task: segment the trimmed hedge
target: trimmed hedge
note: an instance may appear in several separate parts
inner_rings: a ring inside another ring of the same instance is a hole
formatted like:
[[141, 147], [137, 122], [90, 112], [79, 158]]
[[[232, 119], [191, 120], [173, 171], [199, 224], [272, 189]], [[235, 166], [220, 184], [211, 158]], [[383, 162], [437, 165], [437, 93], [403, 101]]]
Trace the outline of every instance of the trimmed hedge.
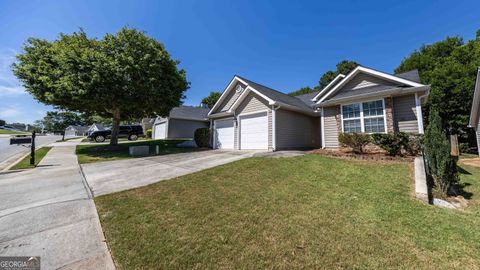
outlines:
[[211, 133], [209, 128], [200, 128], [194, 131], [194, 139], [198, 147], [206, 147], [210, 148], [211, 147], [210, 142]]
[[339, 142], [343, 145], [352, 148], [352, 150], [356, 153], [363, 153], [364, 151], [364, 147], [371, 142], [371, 138], [370, 135], [363, 133], [340, 133], [338, 137]]
[[415, 156], [421, 151], [421, 144], [424, 136], [417, 134], [410, 134], [402, 132], [397, 133], [393, 133], [381, 134], [383, 133], [372, 134], [373, 143], [380, 147], [387, 152], [390, 156], [394, 156], [401, 155], [405, 153], [410, 155]]

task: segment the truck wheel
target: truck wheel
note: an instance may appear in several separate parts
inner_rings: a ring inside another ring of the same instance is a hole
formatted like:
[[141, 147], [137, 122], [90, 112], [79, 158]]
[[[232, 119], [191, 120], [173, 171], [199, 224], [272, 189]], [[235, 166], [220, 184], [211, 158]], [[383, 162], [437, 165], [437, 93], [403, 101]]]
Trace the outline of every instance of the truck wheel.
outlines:
[[105, 137], [101, 135], [99, 135], [95, 137], [95, 141], [99, 143], [104, 142], [105, 141]]
[[130, 136], [129, 134], [128, 140], [132, 141], [136, 141], [138, 138], [139, 137], [135, 134], [131, 134]]

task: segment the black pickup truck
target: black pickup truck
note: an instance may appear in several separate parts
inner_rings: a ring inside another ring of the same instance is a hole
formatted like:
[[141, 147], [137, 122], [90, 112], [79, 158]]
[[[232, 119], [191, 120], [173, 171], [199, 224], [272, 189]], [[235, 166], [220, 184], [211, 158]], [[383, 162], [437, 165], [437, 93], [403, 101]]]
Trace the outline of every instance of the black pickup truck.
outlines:
[[[142, 126], [138, 125], [124, 125], [119, 127], [119, 131], [118, 138], [128, 138], [128, 140], [133, 141], [137, 140], [139, 136], [140, 137], [144, 136], [144, 134]], [[101, 131], [94, 131], [87, 137], [96, 142], [104, 142], [106, 139], [111, 137], [112, 130], [103, 130]]]

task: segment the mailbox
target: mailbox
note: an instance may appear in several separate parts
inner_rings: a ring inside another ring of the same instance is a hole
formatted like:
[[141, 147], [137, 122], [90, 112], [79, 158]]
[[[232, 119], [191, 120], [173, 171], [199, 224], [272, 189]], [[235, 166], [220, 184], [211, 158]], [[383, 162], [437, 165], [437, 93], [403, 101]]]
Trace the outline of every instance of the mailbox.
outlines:
[[11, 138], [10, 139], [10, 145], [17, 144], [17, 145], [22, 144], [31, 144], [32, 142], [32, 137], [13, 137]]

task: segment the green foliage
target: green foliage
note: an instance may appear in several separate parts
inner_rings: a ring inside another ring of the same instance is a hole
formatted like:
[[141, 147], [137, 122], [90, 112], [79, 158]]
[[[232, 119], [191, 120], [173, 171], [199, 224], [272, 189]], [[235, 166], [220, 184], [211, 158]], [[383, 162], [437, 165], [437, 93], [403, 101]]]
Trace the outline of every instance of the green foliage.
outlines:
[[421, 140], [422, 136], [417, 134], [410, 134], [402, 132], [396, 133], [386, 133], [388, 134], [380, 133], [372, 134], [373, 143], [385, 150], [389, 155], [393, 156], [402, 155], [403, 153], [407, 153], [413, 156], [417, 155], [421, 150]]
[[316, 90], [311, 88], [307, 86], [308, 87], [303, 87], [298, 90], [288, 93], [289, 96], [297, 96], [310, 93], [315, 92]]
[[43, 119], [42, 122], [44, 129], [51, 132], [56, 131], [63, 130], [71, 125], [87, 125], [84, 118], [79, 114], [74, 112], [64, 111], [48, 111], [46, 115]]
[[152, 138], [152, 129], [147, 129], [146, 132], [146, 137], [148, 138]]
[[432, 173], [435, 184], [445, 196], [458, 181], [458, 174], [455, 160], [450, 153], [450, 145], [445, 132], [442, 127], [442, 120], [437, 110], [431, 109], [429, 116], [429, 123], [425, 135], [425, 151], [427, 155], [430, 169]]
[[24, 46], [21, 54], [17, 55], [17, 62], [12, 66], [14, 74], [22, 81], [25, 88], [34, 98], [43, 103], [55, 106], [60, 109], [82, 112], [112, 119], [113, 126], [111, 144], [117, 144], [117, 134], [120, 121], [127, 121], [141, 118], [146, 116], [167, 115], [172, 108], [180, 105], [184, 92], [188, 87], [185, 71], [177, 67], [178, 61], [171, 59], [170, 55], [165, 49], [163, 44], [139, 31], [134, 29], [122, 28], [116, 35], [106, 34], [103, 39], [89, 38], [83, 30], [69, 35], [63, 34], [55, 41], [34, 38], [30, 38]]
[[1, 119], [0, 120], [0, 126], [4, 126], [6, 123], [6, 121]]
[[205, 104], [209, 107], [207, 108], [212, 108], [218, 100], [220, 98], [221, 94], [220, 92], [212, 91], [209, 95], [201, 100], [202, 105], [203, 104]]
[[200, 128], [194, 131], [194, 139], [198, 147], [211, 147], [210, 144], [211, 133], [209, 128]]
[[364, 147], [371, 142], [371, 138], [370, 135], [363, 133], [340, 133], [338, 137], [340, 143], [345, 146], [352, 148], [352, 150], [356, 153], [363, 153], [364, 151]]
[[342, 74], [346, 75], [349, 73], [359, 65], [356, 61], [343, 60], [336, 65], [336, 70], [334, 71], [328, 71], [322, 75], [319, 81], [318, 91], [322, 89], [330, 83], [334, 78], [340, 74]]
[[448, 37], [444, 40], [435, 43], [431, 45], [424, 45], [404, 59], [394, 72], [398, 73], [418, 69], [422, 83], [431, 85], [430, 95], [427, 104], [424, 108], [427, 114], [429, 107], [437, 108], [446, 128], [452, 133], [459, 134], [466, 130], [471, 105], [478, 66], [480, 66], [480, 40], [478, 34], [476, 39], [471, 40], [465, 43], [461, 37]]

